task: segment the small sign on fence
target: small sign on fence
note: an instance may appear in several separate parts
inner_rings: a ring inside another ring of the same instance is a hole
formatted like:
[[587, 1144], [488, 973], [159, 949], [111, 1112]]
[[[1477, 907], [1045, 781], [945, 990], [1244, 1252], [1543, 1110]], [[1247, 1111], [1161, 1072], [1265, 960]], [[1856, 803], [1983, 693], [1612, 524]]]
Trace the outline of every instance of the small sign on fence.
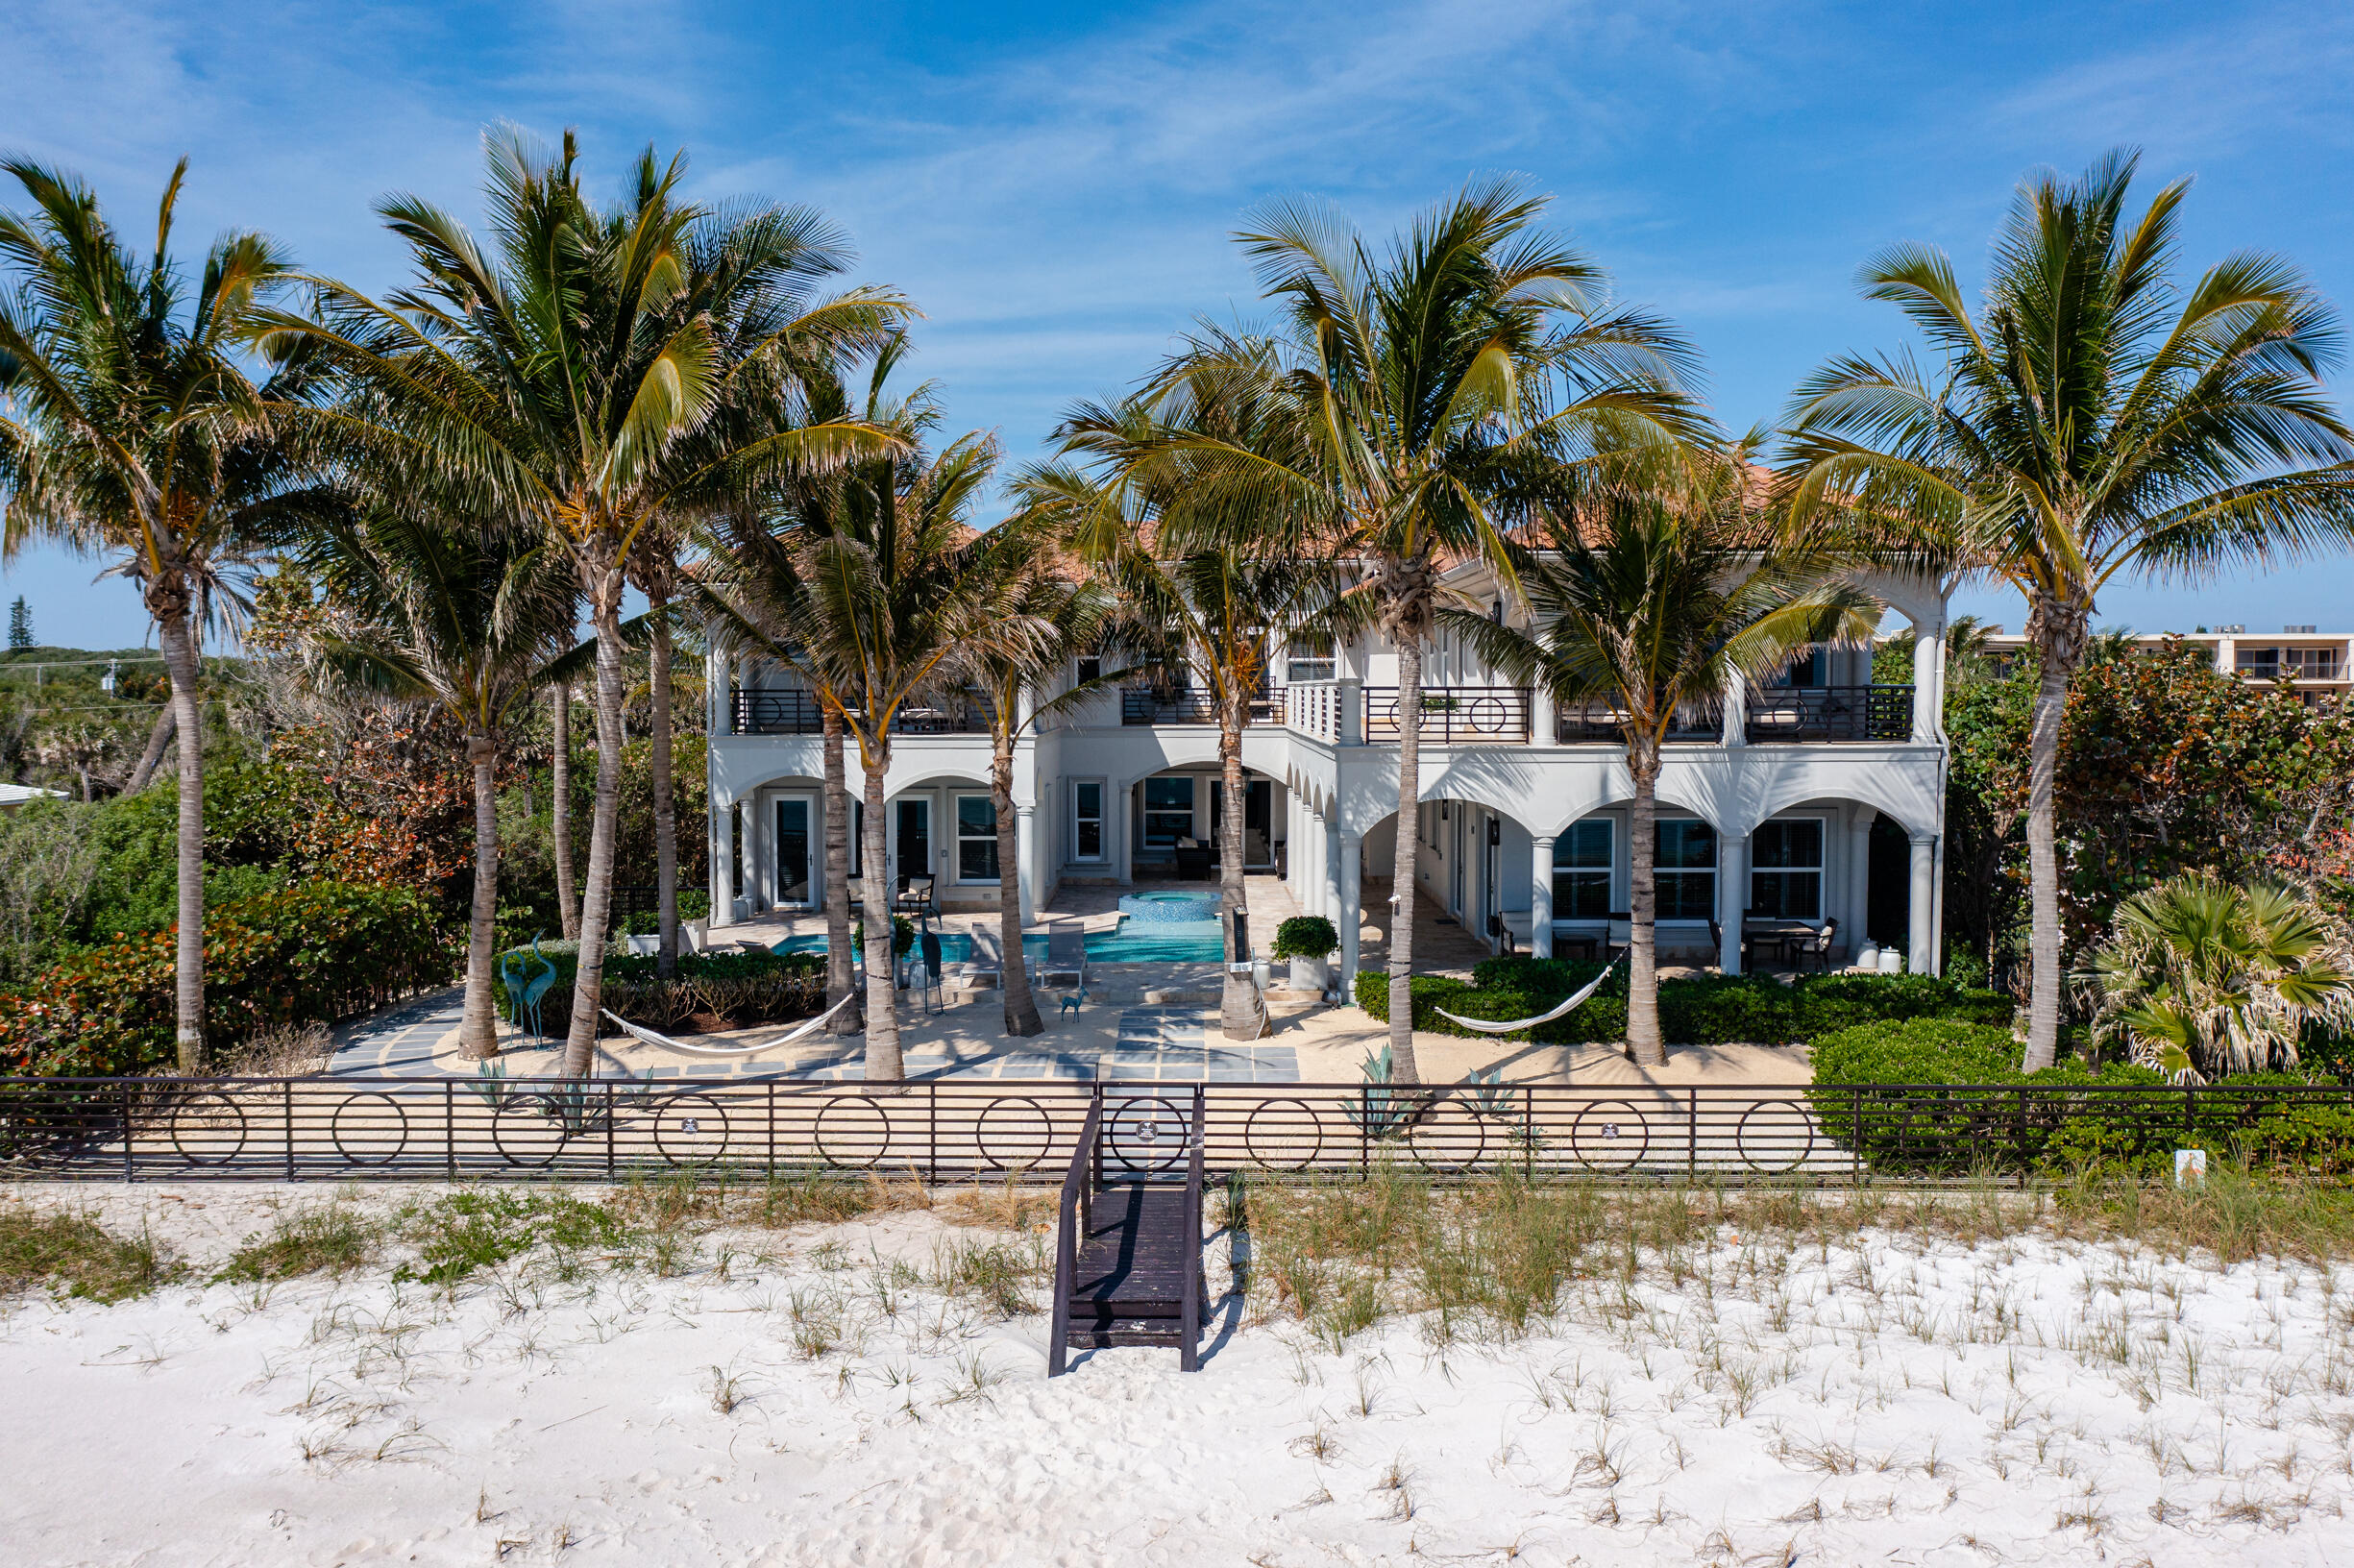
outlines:
[[2203, 1186], [2207, 1165], [2207, 1151], [2201, 1147], [2174, 1150], [2174, 1177], [2177, 1187]]

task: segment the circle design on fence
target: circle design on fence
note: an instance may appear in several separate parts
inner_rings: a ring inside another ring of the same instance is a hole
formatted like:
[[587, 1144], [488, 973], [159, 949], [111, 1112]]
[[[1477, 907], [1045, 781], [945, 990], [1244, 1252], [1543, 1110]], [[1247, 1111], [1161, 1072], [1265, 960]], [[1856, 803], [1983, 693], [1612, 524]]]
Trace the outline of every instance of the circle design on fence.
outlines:
[[663, 1102], [655, 1117], [652, 1134], [655, 1146], [669, 1164], [674, 1167], [706, 1167], [719, 1162], [727, 1152], [730, 1131], [725, 1110], [716, 1098], [704, 1092], [691, 1091], [671, 1096]]
[[1441, 1107], [1434, 1107], [1407, 1129], [1406, 1140], [1417, 1163], [1432, 1174], [1444, 1177], [1462, 1175], [1476, 1167], [1484, 1152], [1487, 1136], [1486, 1121], [1473, 1115], [1446, 1117]]
[[[177, 1100], [168, 1116], [169, 1137], [174, 1149], [186, 1164], [199, 1166], [224, 1165], [232, 1163], [242, 1150], [248, 1134], [243, 1109], [227, 1094], [205, 1090]], [[199, 1138], [198, 1150], [192, 1152], [183, 1136], [189, 1132], [206, 1130], [225, 1122], [233, 1130], [233, 1138], [224, 1145]]]
[[[828, 1165], [840, 1168], [872, 1168], [888, 1152], [892, 1134], [889, 1117], [880, 1106], [865, 1096], [852, 1094], [830, 1098], [818, 1112], [812, 1123], [812, 1141], [821, 1159]], [[837, 1152], [838, 1147], [850, 1153]]]
[[[990, 1100], [973, 1122], [973, 1137], [980, 1161], [993, 1170], [1027, 1171], [1050, 1156], [1054, 1136], [1053, 1120], [1041, 1103], [1027, 1095]], [[1035, 1151], [1014, 1161], [1001, 1160], [992, 1145], [992, 1120], [1014, 1106], [1023, 1107], [1035, 1121], [1035, 1127], [1019, 1127], [1005, 1136], [1009, 1144], [1030, 1141], [1035, 1143]]]
[[[1244, 1122], [1242, 1138], [1245, 1154], [1261, 1168], [1273, 1171], [1302, 1172], [1312, 1167], [1323, 1148], [1323, 1128], [1317, 1111], [1306, 1101], [1294, 1098], [1265, 1100], [1254, 1108]], [[1283, 1139], [1287, 1148], [1296, 1148], [1304, 1141], [1306, 1152], [1289, 1162], [1271, 1159], [1262, 1148], [1260, 1118], [1284, 1107], [1284, 1113], [1273, 1118], [1264, 1136]], [[1295, 1127], [1306, 1135], [1303, 1140], [1290, 1138]], [[1296, 1119], [1289, 1115], [1291, 1109], [1299, 1113]]]
[[1650, 1128], [1645, 1114], [1631, 1102], [1621, 1100], [1597, 1101], [1582, 1108], [1571, 1123], [1567, 1139], [1572, 1152], [1581, 1164], [1595, 1171], [1627, 1171], [1638, 1166], [1648, 1151]]
[[1503, 699], [1491, 694], [1475, 698], [1471, 705], [1469, 716], [1471, 729], [1476, 733], [1486, 734], [1500, 733], [1516, 726], [1512, 723], [1512, 715]]
[[[1814, 1118], [1803, 1102], [1795, 1100], [1771, 1100], [1753, 1103], [1741, 1115], [1735, 1129], [1735, 1145], [1745, 1164], [1763, 1175], [1787, 1174], [1802, 1166], [1814, 1151], [1816, 1133]], [[1795, 1139], [1783, 1136], [1785, 1127], [1776, 1123], [1777, 1116], [1794, 1124]], [[1761, 1160], [1755, 1150], [1760, 1141], [1771, 1153]], [[1765, 1113], [1753, 1141], [1752, 1122]]]
[[[1173, 1101], [1164, 1096], [1139, 1096], [1125, 1099], [1116, 1110], [1108, 1110], [1101, 1128], [1102, 1144], [1127, 1170], [1150, 1175], [1174, 1168], [1187, 1152], [1190, 1117]], [[1149, 1148], [1155, 1157], [1143, 1164], [1136, 1157]]]
[[[371, 1167], [390, 1164], [405, 1148], [407, 1125], [405, 1110], [391, 1094], [381, 1091], [365, 1091], [350, 1095], [339, 1104], [330, 1119], [330, 1137], [337, 1152], [349, 1164]], [[390, 1147], [380, 1154], [361, 1153], [382, 1142], [384, 1129], [363, 1123], [352, 1130], [355, 1142], [346, 1141], [345, 1118], [364, 1102], [380, 1102], [381, 1110], [389, 1111], [392, 1123]]]
[[503, 1097], [495, 1109], [492, 1130], [493, 1144], [508, 1164], [525, 1169], [541, 1169], [554, 1163], [572, 1135], [559, 1106], [552, 1096], [537, 1094], [512, 1094]]

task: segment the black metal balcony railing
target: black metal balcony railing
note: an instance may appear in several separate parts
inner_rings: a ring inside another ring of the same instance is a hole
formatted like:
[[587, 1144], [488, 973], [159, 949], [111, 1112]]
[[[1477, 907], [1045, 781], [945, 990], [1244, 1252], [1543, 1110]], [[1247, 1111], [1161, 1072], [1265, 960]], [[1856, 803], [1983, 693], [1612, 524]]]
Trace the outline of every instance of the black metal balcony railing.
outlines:
[[[1441, 745], [1523, 744], [1530, 739], [1531, 693], [1521, 688], [1455, 686], [1425, 689], [1421, 695], [1418, 731], [1422, 740]], [[1364, 692], [1364, 739], [1369, 743], [1394, 742], [1401, 738], [1400, 695], [1396, 688], [1365, 687]]]
[[1751, 692], [1747, 702], [1746, 734], [1750, 743], [1803, 742], [1881, 742], [1909, 740], [1912, 734], [1914, 689], [1910, 685], [1877, 684], [1813, 688], [1782, 688]]
[[[1595, 701], [1562, 706], [1557, 714], [1557, 745], [1596, 743], [1624, 744], [1624, 715], [1607, 702]], [[1669, 744], [1715, 744], [1722, 740], [1722, 717], [1714, 708], [1696, 707], [1678, 711], [1665, 738]]]
[[[1219, 719], [1214, 698], [1205, 691], [1139, 687], [1122, 687], [1121, 723], [1125, 725], [1215, 725]], [[1285, 689], [1273, 686], [1251, 698], [1250, 718], [1253, 723], [1280, 723], [1285, 713]]]
[[[739, 688], [731, 690], [730, 733], [742, 735], [811, 735], [822, 732], [821, 709], [813, 693], [801, 690], [750, 690]], [[952, 700], [943, 705], [901, 709], [894, 718], [892, 731], [900, 734], [969, 734], [988, 732], [988, 714], [979, 704], [969, 701]]]

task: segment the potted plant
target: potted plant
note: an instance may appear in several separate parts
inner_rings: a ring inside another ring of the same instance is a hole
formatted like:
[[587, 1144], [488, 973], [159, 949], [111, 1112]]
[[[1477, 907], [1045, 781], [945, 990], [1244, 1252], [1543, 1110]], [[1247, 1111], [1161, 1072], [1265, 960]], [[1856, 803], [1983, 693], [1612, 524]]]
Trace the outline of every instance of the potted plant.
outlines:
[[1278, 926], [1272, 949], [1273, 958], [1289, 960], [1289, 985], [1292, 990], [1323, 993], [1329, 983], [1328, 959], [1341, 945], [1334, 922], [1322, 917], [1303, 916], [1286, 919]]

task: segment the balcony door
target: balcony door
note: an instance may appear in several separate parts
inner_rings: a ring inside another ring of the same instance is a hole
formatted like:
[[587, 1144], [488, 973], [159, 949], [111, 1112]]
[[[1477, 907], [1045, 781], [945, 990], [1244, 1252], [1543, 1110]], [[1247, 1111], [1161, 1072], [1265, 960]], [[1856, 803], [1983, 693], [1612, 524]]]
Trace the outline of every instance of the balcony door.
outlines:
[[935, 874], [930, 838], [932, 801], [927, 796], [905, 796], [894, 802], [895, 851], [894, 868], [895, 877], [928, 877]]
[[816, 878], [813, 857], [815, 800], [807, 796], [784, 796], [774, 800], [774, 905], [787, 908], [806, 908], [812, 904]]

